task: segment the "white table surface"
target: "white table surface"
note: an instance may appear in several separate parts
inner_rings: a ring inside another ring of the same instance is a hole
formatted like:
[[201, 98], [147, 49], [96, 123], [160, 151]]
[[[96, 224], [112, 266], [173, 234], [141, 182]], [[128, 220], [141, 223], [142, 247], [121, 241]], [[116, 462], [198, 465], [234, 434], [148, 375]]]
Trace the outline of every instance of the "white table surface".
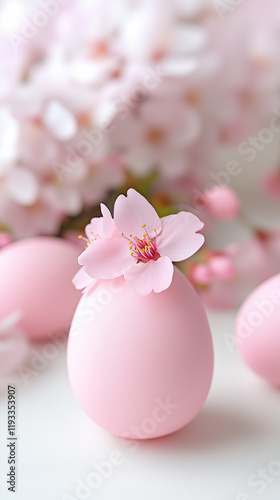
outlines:
[[[84, 492], [83, 499], [98, 500], [203, 500], [278, 500], [280, 496], [280, 471], [273, 462], [280, 461], [280, 393], [249, 371], [235, 352], [230, 352], [223, 335], [233, 331], [235, 313], [211, 313], [209, 318], [213, 333], [215, 349], [215, 372], [212, 386], [207, 402], [198, 416], [185, 428], [170, 436], [140, 443], [137, 449], [131, 450], [131, 442], [112, 436], [95, 425], [81, 410], [72, 393], [67, 376], [65, 348], [57, 349], [57, 355], [29, 379], [29, 384], [25, 385], [20, 378], [13, 376], [1, 381], [0, 416], [0, 499], [4, 500], [16, 497], [22, 500], [71, 500], [82, 498], [76, 491], [77, 479], [85, 482], [94, 469], [93, 462], [98, 464], [109, 459], [114, 449], [122, 454], [122, 463], [113, 467], [109, 477], [102, 479], [99, 487]], [[7, 472], [6, 429], [7, 404], [6, 400], [7, 382], [16, 383], [18, 394], [18, 465], [18, 488], [16, 494], [7, 491], [5, 476]], [[268, 471], [268, 479], [262, 479], [262, 485], [248, 486], [248, 479], [252, 474], [259, 475], [261, 469], [274, 470], [277, 475], [273, 477]], [[43, 346], [36, 346], [37, 351], [42, 352]]]

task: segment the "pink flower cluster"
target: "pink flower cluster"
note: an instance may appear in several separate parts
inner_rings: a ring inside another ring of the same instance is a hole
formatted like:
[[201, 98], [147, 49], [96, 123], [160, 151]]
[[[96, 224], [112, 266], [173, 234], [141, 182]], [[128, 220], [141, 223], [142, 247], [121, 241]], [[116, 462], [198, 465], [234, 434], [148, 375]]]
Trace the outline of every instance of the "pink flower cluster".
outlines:
[[[55, 234], [65, 220], [100, 202], [109, 192], [122, 186], [127, 172], [139, 178], [157, 170], [160, 178], [190, 179], [201, 183], [214, 164], [216, 151], [220, 145], [236, 142], [258, 127], [266, 119], [276, 91], [279, 51], [276, 39], [275, 1], [269, 0], [272, 11], [263, 0], [256, 10], [254, 2], [246, 2], [246, 7], [240, 6], [222, 22], [212, 3], [207, 0], [193, 1], [127, 0], [84, 2], [41, 1], [40, 6], [35, 1], [3, 0], [0, 7], [0, 44], [1, 66], [0, 104], [0, 223], [18, 238], [42, 233]], [[227, 35], [230, 30], [235, 44]]]

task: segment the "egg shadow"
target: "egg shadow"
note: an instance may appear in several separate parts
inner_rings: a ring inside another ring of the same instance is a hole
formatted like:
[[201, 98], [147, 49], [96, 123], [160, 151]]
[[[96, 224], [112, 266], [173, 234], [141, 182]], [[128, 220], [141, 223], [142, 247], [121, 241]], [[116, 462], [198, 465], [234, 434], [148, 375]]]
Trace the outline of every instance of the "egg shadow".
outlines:
[[154, 439], [141, 441], [143, 448], [165, 451], [183, 452], [187, 450], [206, 450], [221, 447], [225, 445], [243, 443], [245, 440], [250, 441], [250, 439], [254, 440], [267, 433], [267, 428], [262, 425], [250, 419], [250, 416], [241, 415], [222, 408], [205, 408], [194, 420], [183, 428], [169, 435]]

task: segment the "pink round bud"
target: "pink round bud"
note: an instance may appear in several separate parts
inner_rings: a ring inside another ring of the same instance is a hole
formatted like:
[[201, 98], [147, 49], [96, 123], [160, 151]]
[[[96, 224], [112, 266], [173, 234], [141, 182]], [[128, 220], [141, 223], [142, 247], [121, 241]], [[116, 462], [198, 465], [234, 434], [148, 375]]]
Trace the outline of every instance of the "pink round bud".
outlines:
[[198, 284], [203, 285], [208, 285], [212, 282], [213, 274], [211, 270], [208, 265], [209, 264], [195, 264], [192, 268], [191, 270], [190, 277], [192, 281]]
[[207, 208], [210, 214], [216, 218], [226, 220], [231, 219], [237, 216], [239, 211], [240, 205], [239, 199], [235, 192], [231, 188], [224, 186], [216, 186], [204, 192]]
[[226, 281], [232, 279], [235, 275], [235, 270], [234, 266], [232, 262], [228, 257], [224, 256], [214, 256], [209, 259], [209, 267], [210, 269], [214, 275], [222, 280]]

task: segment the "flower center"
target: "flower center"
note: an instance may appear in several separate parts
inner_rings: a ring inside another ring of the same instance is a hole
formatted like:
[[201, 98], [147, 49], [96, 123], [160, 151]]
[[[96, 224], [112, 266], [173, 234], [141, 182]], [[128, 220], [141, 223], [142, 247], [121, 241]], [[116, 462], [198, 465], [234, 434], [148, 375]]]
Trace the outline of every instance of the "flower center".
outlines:
[[85, 241], [87, 245], [86, 245], [85, 249], [87, 249], [89, 245], [93, 243], [95, 241], [101, 238], [98, 233], [96, 234], [93, 233], [93, 231], [91, 231], [91, 235], [90, 238], [87, 238], [81, 235], [78, 236], [78, 238], [83, 240]]
[[152, 127], [154, 128], [150, 128], [147, 133], [147, 141], [151, 144], [155, 146], [157, 146], [163, 143], [165, 138], [165, 136], [164, 132], [161, 128], [157, 127]]
[[[160, 256], [157, 250], [157, 236], [156, 229], [154, 229], [155, 236], [150, 236], [146, 231], [143, 235], [143, 238], [141, 239], [137, 237], [133, 237], [130, 234], [129, 248], [131, 251], [131, 256], [135, 257], [139, 261], [146, 263], [151, 260], [157, 260]], [[146, 224], [143, 224], [142, 227], [145, 231]]]

